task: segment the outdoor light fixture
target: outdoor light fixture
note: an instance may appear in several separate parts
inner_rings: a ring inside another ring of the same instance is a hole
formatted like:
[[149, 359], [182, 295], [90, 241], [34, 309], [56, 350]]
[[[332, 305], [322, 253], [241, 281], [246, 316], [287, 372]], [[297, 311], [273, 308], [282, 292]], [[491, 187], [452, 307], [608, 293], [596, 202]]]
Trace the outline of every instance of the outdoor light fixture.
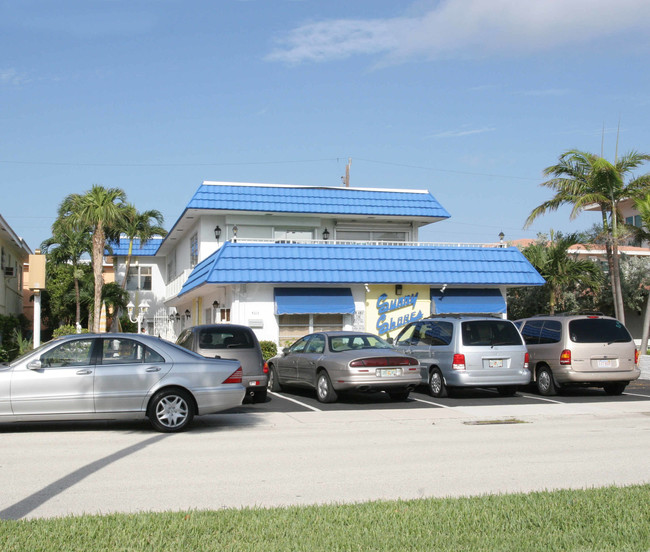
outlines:
[[181, 317], [180, 313], [177, 312], [175, 316], [175, 320], [178, 322], [180, 321]]
[[221, 234], [221, 228], [217, 225], [214, 230], [214, 234], [217, 241], [219, 241]]
[[500, 232], [498, 236], [500, 240], [500, 247], [502, 247], [504, 246], [503, 242], [505, 235], [503, 232]]
[[238, 229], [237, 225], [234, 225], [232, 229], [233, 235], [234, 238], [236, 239], [238, 231]]
[[175, 319], [175, 316], [172, 312], [169, 316], [169, 320], [173, 323]]
[[396, 284], [395, 287], [395, 295], [402, 295], [402, 285], [400, 284]]
[[214, 309], [218, 309], [219, 307], [219, 303], [216, 299], [212, 304], [212, 306]]
[[324, 241], [327, 241], [329, 239], [330, 235], [329, 231], [325, 228], [322, 234], [322, 237]]
[[137, 330], [139, 334], [141, 330], [141, 325], [145, 314], [149, 308], [149, 303], [145, 300], [140, 303], [138, 307], [138, 312], [134, 320], [133, 315], [136, 307], [132, 301], [127, 304], [127, 308], [129, 320], [133, 323], [137, 323]]
[[189, 309], [186, 309], [185, 314], [186, 319], [189, 320], [191, 317], [191, 313]]

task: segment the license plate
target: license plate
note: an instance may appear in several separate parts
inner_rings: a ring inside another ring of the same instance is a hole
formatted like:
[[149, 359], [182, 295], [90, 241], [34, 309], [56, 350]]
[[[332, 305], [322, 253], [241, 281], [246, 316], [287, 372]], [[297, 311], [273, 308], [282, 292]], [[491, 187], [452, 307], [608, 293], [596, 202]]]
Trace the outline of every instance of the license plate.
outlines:
[[394, 377], [401, 376], [402, 372], [401, 368], [397, 368], [395, 369], [383, 369], [377, 370], [376, 375], [379, 377]]
[[611, 360], [598, 360], [597, 366], [599, 367], [597, 368], [610, 368], [612, 367], [612, 363]]
[[493, 359], [488, 361], [488, 364], [489, 368], [503, 368], [503, 360], [501, 359]]

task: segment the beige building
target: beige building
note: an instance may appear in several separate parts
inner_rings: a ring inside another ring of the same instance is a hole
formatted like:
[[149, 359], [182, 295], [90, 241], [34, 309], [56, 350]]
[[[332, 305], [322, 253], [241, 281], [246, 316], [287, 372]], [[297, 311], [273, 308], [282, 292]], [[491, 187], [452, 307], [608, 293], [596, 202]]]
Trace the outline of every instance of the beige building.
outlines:
[[24, 267], [28, 260], [28, 257], [32, 252], [24, 240], [17, 235], [0, 214], [0, 315], [18, 315], [23, 313], [23, 284], [25, 280], [24, 273]]

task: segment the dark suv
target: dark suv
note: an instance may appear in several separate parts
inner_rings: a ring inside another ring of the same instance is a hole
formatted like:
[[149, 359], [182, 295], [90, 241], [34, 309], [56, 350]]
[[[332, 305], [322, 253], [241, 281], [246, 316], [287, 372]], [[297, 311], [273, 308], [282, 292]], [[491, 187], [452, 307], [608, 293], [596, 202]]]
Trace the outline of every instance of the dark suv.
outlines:
[[636, 380], [640, 375], [638, 367], [638, 351], [628, 331], [619, 320], [599, 314], [563, 314], [559, 315], [542, 315], [515, 321], [525, 341], [530, 355], [530, 365], [533, 379], [541, 395], [553, 395], [561, 388], [567, 386], [591, 386], [602, 387], [609, 396], [621, 394], [630, 381]]
[[176, 342], [179, 345], [206, 357], [212, 358], [235, 359], [240, 361], [243, 371], [242, 383], [246, 388], [248, 397], [252, 398], [253, 402], [265, 402], [267, 395], [268, 367], [264, 360], [259, 342], [253, 330], [247, 326], [232, 324], [208, 324], [187, 328], [180, 335]]

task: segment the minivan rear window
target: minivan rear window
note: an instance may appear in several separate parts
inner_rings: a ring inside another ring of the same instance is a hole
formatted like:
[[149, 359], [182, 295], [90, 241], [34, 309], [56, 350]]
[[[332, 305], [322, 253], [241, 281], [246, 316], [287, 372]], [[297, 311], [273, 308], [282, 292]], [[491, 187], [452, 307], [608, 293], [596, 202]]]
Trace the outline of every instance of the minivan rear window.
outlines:
[[622, 323], [616, 320], [599, 318], [587, 318], [573, 320], [569, 322], [569, 333], [571, 341], [578, 343], [599, 343], [628, 342], [632, 341], [630, 334]]
[[254, 348], [254, 343], [252, 337], [249, 332], [244, 329], [233, 328], [227, 329], [216, 329], [209, 328], [200, 330], [199, 335], [199, 349], [239, 349]]
[[518, 331], [512, 322], [503, 320], [475, 320], [473, 321], [467, 321], [462, 323], [462, 337], [463, 345], [468, 346], [487, 346], [510, 345], [523, 345], [522, 339]]

